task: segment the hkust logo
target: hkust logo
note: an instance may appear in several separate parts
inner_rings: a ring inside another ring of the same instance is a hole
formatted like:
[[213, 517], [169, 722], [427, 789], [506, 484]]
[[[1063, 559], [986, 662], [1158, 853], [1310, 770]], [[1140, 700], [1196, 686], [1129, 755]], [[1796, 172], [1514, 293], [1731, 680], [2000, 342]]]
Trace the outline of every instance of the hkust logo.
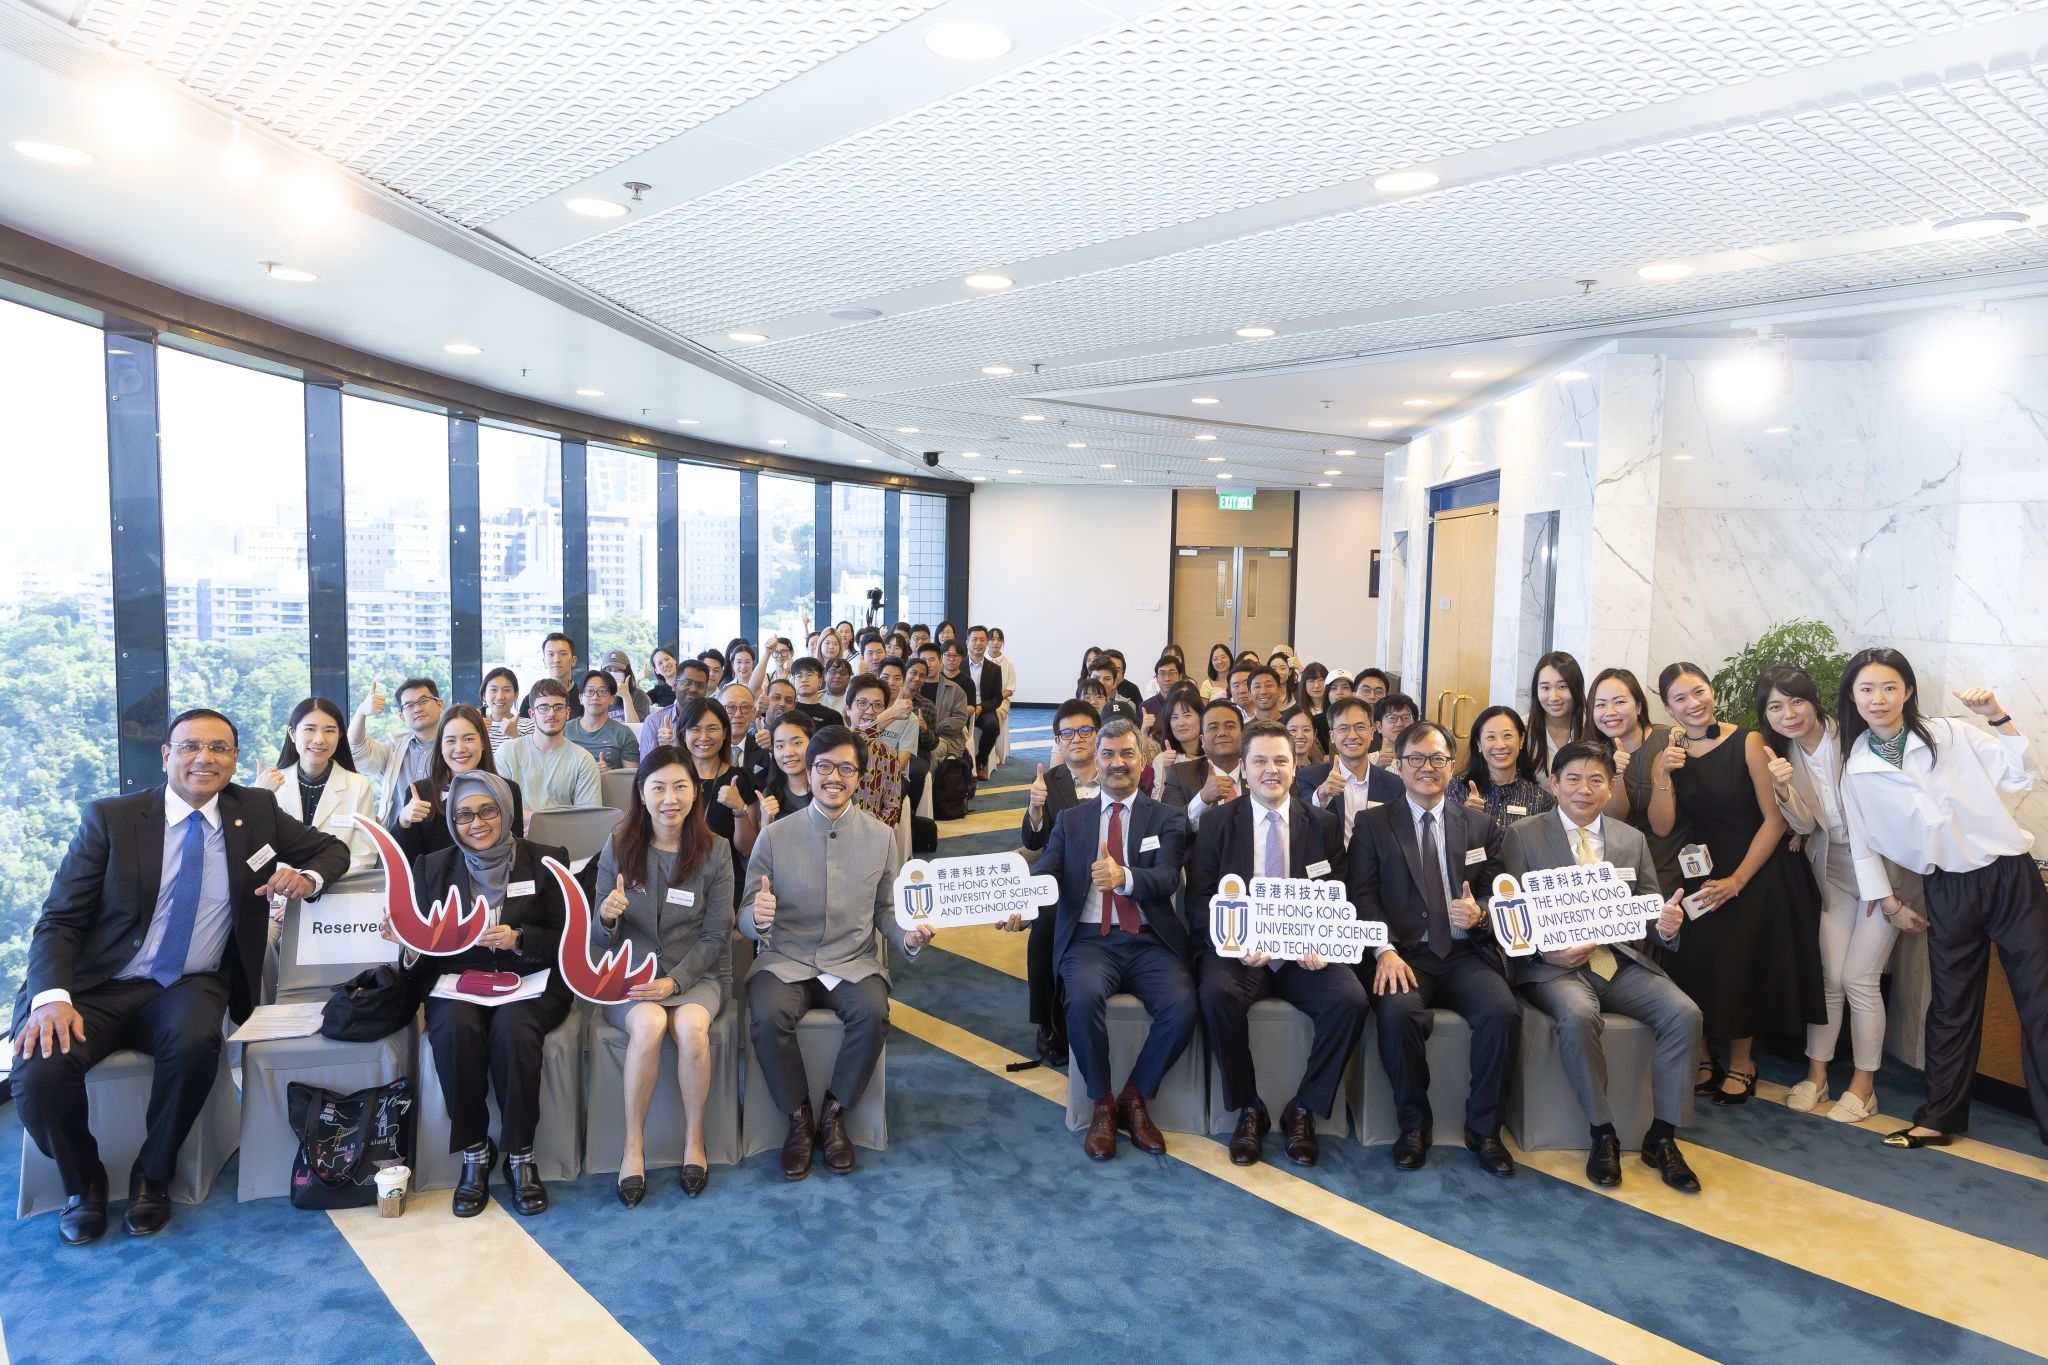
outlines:
[[1528, 899], [1520, 894], [1520, 888], [1514, 876], [1503, 873], [1496, 877], [1489, 906], [1496, 937], [1505, 951], [1512, 955], [1521, 956], [1531, 952], [1534, 929], [1533, 914]]
[[910, 920], [921, 924], [930, 921], [934, 910], [935, 898], [934, 886], [925, 878], [924, 870], [919, 869], [909, 872], [907, 883], [901, 887], [902, 906], [905, 914]]
[[1220, 880], [1218, 892], [1210, 902], [1210, 936], [1218, 951], [1227, 954], [1241, 954], [1249, 935], [1251, 911], [1244, 881], [1235, 874], [1227, 874]]

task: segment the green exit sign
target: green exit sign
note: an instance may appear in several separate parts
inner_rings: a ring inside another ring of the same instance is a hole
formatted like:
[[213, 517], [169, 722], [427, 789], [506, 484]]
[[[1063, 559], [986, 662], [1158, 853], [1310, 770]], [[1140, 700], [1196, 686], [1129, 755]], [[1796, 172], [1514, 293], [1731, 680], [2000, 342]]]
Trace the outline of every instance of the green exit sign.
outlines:
[[1217, 494], [1218, 510], [1229, 511], [1247, 511], [1254, 510], [1255, 490], [1224, 490], [1218, 489]]

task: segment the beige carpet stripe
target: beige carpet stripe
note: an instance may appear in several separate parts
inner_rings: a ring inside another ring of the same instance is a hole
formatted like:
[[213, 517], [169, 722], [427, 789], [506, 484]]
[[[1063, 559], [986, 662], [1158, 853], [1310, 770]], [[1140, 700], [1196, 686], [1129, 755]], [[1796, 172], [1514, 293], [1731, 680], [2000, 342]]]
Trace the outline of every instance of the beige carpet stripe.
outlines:
[[[1959, 1135], [1949, 1147], [1920, 1149], [1920, 1155], [1938, 1155], [1965, 1160], [2037, 1181], [2048, 1182], [2048, 1160]], [[1911, 1119], [1878, 1114], [1853, 1125], [1841, 1124], [1880, 1136], [1913, 1126]], [[1789, 1092], [1787, 1087], [1769, 1082], [1759, 1082], [1754, 1097], [1784, 1106]], [[1824, 1107], [1809, 1111], [1805, 1116], [1829, 1122], [1824, 1108], [1832, 1107], [1832, 1100]], [[1915, 1153], [1900, 1152], [1901, 1158], [1914, 1159]]]

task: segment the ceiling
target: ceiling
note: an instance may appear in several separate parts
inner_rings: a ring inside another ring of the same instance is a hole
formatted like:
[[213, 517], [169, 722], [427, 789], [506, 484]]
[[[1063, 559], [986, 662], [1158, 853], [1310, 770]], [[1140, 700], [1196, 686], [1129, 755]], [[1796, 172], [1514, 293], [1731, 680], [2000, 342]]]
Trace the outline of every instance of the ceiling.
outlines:
[[[0, 0], [0, 132], [86, 147], [100, 159], [79, 170], [0, 160], [0, 213], [14, 226], [187, 289], [395, 358], [623, 421], [695, 420], [690, 434], [833, 461], [913, 468], [929, 449], [956, 475], [996, 481], [1192, 485], [1224, 473], [1263, 486], [1376, 486], [1385, 447], [1621, 337], [1711, 331], [1845, 294], [1858, 303], [2024, 281], [2048, 262], [2048, 0], [1287, 0], [815, 0]], [[177, 101], [181, 136], [140, 157], [94, 132], [106, 89], [125, 69]], [[284, 167], [331, 165], [344, 210], [318, 234], [293, 219]], [[991, 60], [952, 61], [925, 44], [934, 24], [993, 23], [1012, 46]], [[2004, 208], [2031, 215], [2014, 231], [1965, 239], [1935, 232], [1941, 219]], [[244, 185], [221, 180], [219, 149], [239, 135], [272, 166]], [[322, 280], [281, 287], [253, 268], [258, 259], [291, 260]], [[1378, 176], [1420, 167], [1439, 179], [1419, 192], [1375, 189]], [[566, 211], [576, 197], [627, 205], [611, 220]], [[1691, 267], [1682, 279], [1647, 281], [1637, 268], [1665, 260]], [[975, 271], [1015, 282], [991, 293], [966, 286]], [[459, 362], [441, 350], [452, 339], [483, 347]]]

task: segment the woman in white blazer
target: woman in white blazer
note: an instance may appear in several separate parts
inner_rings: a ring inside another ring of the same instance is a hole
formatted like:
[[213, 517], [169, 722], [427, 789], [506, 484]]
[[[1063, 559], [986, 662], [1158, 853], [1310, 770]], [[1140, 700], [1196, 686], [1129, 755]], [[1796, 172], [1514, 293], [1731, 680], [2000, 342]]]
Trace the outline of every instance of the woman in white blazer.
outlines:
[[377, 792], [371, 781], [354, 770], [350, 748], [345, 742], [346, 720], [336, 703], [315, 696], [299, 703], [291, 714], [276, 765], [262, 770], [255, 784], [274, 793], [281, 810], [309, 826], [349, 844], [351, 875], [376, 867], [376, 853], [368, 835], [355, 824], [355, 815], [377, 819]]

